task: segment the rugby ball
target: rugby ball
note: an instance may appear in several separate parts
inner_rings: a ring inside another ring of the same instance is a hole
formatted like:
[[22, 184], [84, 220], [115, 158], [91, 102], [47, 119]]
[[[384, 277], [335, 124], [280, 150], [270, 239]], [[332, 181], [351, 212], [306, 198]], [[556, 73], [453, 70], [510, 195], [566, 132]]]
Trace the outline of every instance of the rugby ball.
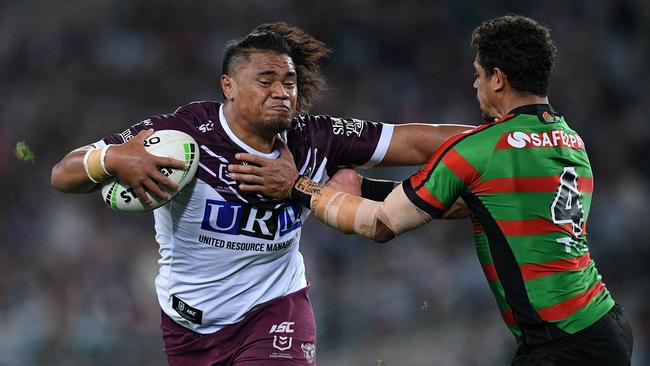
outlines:
[[[179, 191], [189, 183], [196, 173], [199, 161], [199, 154], [198, 145], [194, 139], [186, 133], [174, 130], [160, 130], [155, 132], [144, 141], [145, 150], [152, 155], [169, 157], [186, 162], [189, 166], [189, 170], [183, 170], [168, 168], [159, 168], [160, 172], [167, 176], [179, 186]], [[165, 188], [162, 189], [171, 194], [169, 199], [159, 199], [154, 195], [147, 192], [152, 204], [147, 206], [141, 202], [131, 187], [121, 183], [119, 179], [115, 177], [102, 183], [101, 194], [102, 198], [107, 205], [115, 210], [129, 212], [143, 212], [155, 209], [171, 201], [177, 192], [173, 192]]]

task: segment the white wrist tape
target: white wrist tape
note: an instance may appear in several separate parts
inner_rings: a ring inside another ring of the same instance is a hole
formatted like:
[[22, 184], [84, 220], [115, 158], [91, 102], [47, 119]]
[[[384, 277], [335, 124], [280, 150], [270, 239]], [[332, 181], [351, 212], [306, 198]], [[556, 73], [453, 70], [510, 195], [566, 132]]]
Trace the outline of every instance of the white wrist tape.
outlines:
[[86, 152], [83, 159], [83, 166], [87, 176], [91, 182], [96, 183], [101, 183], [112, 175], [106, 170], [105, 166], [105, 162], [106, 152], [111, 145], [107, 145], [100, 149], [91, 149]]
[[113, 146], [112, 144], [109, 144], [107, 145], [101, 149], [100, 158], [100, 164], [103, 171], [106, 176], [110, 176], [113, 174], [111, 174], [106, 170], [105, 163], [106, 154], [109, 148]]
[[86, 152], [83, 159], [83, 166], [85, 170], [87, 176], [91, 182], [96, 183], [100, 183], [100, 181], [96, 180], [95, 179], [92, 175], [89, 170], [88, 163], [89, 158], [91, 154], [96, 149], [91, 149], [87, 151]]

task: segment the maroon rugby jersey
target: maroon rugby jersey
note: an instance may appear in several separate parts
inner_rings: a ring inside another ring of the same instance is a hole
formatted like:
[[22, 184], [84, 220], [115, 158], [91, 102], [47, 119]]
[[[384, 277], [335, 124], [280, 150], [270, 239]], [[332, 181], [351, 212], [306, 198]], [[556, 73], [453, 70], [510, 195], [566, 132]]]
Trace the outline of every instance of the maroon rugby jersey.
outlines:
[[[234, 135], [224, 117], [222, 105], [216, 102], [193, 102], [170, 114], [147, 119], [118, 134], [107, 137], [97, 144], [119, 144], [130, 139], [140, 131], [151, 128], [155, 130], [174, 129], [190, 134], [198, 142], [200, 157], [196, 178], [169, 203], [154, 211], [156, 239], [160, 246], [160, 271], [156, 281], [159, 302], [163, 310], [179, 324], [201, 333], [210, 333], [242, 319], [245, 314], [259, 304], [306, 287], [303, 259], [298, 250], [301, 226], [310, 211], [290, 201], [273, 199], [254, 193], [240, 191], [236, 182], [229, 177], [227, 165], [241, 163], [234, 158], [236, 153], [245, 152], [277, 159], [278, 151], [266, 154], [256, 151]], [[394, 126], [348, 118], [335, 118], [327, 116], [302, 115], [294, 118], [285, 138], [299, 171], [316, 181], [325, 182], [341, 166], [374, 165], [383, 159], [391, 139]]]

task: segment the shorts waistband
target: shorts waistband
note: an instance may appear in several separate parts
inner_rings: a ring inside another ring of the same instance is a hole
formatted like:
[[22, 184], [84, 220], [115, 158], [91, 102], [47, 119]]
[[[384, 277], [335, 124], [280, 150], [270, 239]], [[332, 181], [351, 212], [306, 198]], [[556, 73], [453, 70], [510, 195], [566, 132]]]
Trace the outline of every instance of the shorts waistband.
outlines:
[[525, 344], [520, 347], [520, 351], [525, 352], [536, 350], [540, 350], [557, 347], [559, 345], [567, 345], [572, 343], [583, 337], [587, 336], [607, 325], [616, 312], [622, 310], [621, 304], [615, 303], [613, 307], [608, 311], [598, 320], [589, 326], [575, 333], [566, 335], [566, 336], [547, 342], [539, 344]]
[[[288, 299], [299, 297], [307, 297], [311, 286], [308, 282], [306, 286], [298, 290], [270, 300], [256, 305], [246, 313], [240, 321], [234, 324], [237, 324], [246, 319], [261, 311], [266, 307], [278, 302]], [[170, 327], [189, 331], [193, 333], [200, 334], [204, 334], [197, 332], [178, 323], [161, 308], [162, 323]], [[233, 324], [226, 324], [222, 329], [232, 326]]]

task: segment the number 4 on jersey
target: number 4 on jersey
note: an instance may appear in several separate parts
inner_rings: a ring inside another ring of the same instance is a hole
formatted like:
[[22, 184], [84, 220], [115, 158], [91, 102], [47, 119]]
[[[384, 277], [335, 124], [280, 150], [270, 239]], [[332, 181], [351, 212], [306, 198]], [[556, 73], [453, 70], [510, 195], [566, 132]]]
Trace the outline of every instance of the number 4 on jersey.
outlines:
[[578, 188], [577, 181], [577, 175], [574, 167], [565, 167], [560, 177], [560, 181], [557, 193], [551, 206], [551, 216], [554, 224], [572, 224], [573, 234], [577, 237], [581, 235], [583, 231], [582, 227], [584, 222], [584, 212], [582, 204], [579, 201], [581, 194]]

